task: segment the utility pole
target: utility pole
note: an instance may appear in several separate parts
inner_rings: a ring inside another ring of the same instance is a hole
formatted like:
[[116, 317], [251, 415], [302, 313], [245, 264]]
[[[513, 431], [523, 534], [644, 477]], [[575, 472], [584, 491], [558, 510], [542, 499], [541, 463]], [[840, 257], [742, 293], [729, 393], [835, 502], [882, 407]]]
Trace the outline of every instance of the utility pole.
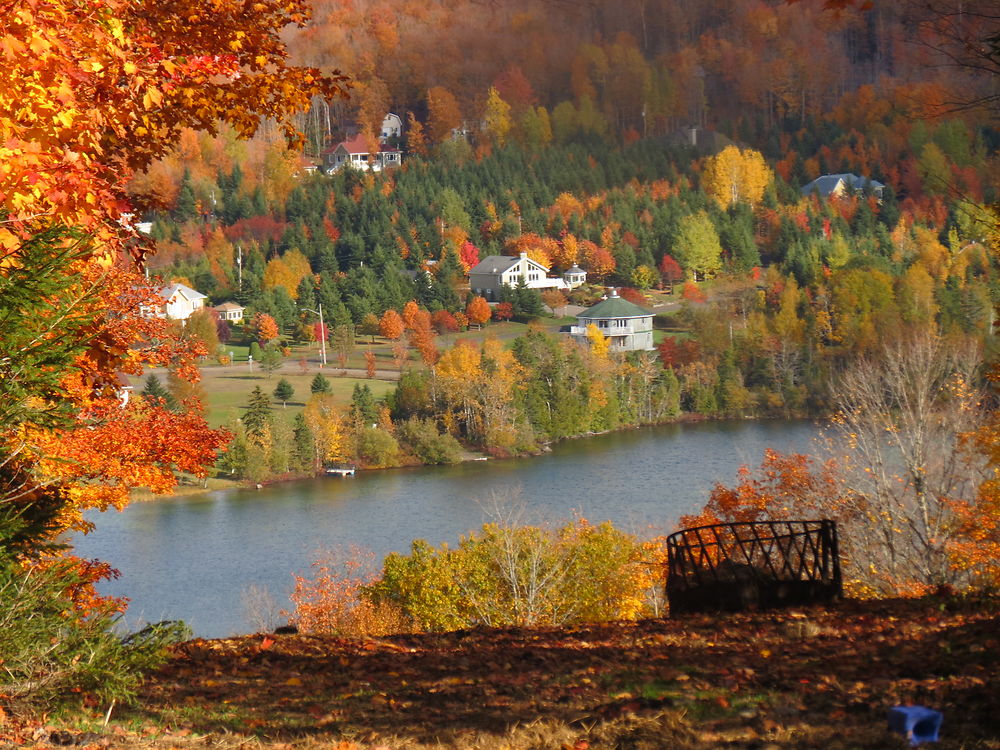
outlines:
[[320, 322], [321, 342], [321, 358], [322, 366], [326, 368], [327, 362], [326, 345], [327, 333], [325, 328], [321, 301], [318, 305]]
[[238, 257], [237, 255], [238, 275], [238, 286], [240, 293], [242, 290], [242, 252], [241, 245], [237, 244], [237, 249]]
[[319, 316], [321, 345], [321, 363], [324, 368], [327, 364], [327, 356], [326, 343], [327, 333], [325, 327], [322, 309], [322, 305], [321, 301], [318, 305], [318, 310], [303, 307], [302, 310], [309, 312], [317, 313]]

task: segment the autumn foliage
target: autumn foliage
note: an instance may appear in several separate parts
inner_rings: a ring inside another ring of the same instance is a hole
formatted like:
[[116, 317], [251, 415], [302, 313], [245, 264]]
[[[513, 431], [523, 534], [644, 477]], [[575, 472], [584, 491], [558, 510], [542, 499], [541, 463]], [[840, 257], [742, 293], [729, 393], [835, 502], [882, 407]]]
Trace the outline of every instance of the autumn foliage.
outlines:
[[[199, 404], [189, 401], [174, 412], [140, 398], [129, 397], [124, 378], [139, 375], [145, 365], [167, 366], [182, 379], [198, 380], [194, 357], [205, 354], [196, 337], [180, 339], [164, 320], [144, 313], [163, 305], [142, 271], [152, 246], [133, 229], [135, 209], [125, 194], [130, 176], [170, 150], [186, 127], [215, 132], [221, 123], [248, 138], [267, 117], [295, 141], [291, 115], [307, 109], [314, 94], [330, 98], [344, 93], [344, 78], [288, 64], [281, 32], [308, 17], [303, 2], [218, 2], [210, 9], [188, 3], [167, 6], [153, 2], [44, 0], [5, 9], [0, 41], [0, 212], [0, 414], [0, 566], [6, 581], [46, 575], [36, 562], [61, 531], [89, 529], [82, 515], [89, 508], [123, 507], [134, 486], [169, 493], [179, 470], [203, 477], [229, 435], [206, 427]], [[45, 568], [73, 586], [48, 589], [38, 609], [82, 606], [80, 595], [106, 568], [48, 561]], [[109, 626], [107, 607], [90, 603], [102, 612], [90, 625], [67, 613], [60, 637], [70, 660], [99, 648], [100, 631]], [[116, 671], [128, 667], [109, 651], [99, 652], [108, 684], [129, 693]], [[47, 640], [38, 653], [52, 651]], [[213, 235], [214, 248], [225, 240]], [[2, 330], [13, 323], [20, 332]]]

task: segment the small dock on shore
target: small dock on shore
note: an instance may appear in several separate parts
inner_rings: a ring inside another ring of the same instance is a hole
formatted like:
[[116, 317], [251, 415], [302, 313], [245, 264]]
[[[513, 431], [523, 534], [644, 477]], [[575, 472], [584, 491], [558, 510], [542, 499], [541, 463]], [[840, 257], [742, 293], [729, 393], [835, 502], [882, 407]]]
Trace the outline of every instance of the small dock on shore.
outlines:
[[351, 476], [351, 477], [355, 476], [356, 467], [352, 466], [337, 466], [335, 467], [330, 467], [325, 470], [327, 475], [333, 476], [346, 477]]

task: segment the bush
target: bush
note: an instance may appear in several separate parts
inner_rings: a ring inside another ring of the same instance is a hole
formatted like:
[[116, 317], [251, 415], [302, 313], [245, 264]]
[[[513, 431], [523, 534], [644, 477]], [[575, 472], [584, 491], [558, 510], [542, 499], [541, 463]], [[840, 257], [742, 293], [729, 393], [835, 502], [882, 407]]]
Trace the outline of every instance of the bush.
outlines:
[[433, 631], [451, 630], [479, 625], [493, 626], [552, 626], [637, 617], [644, 613], [651, 574], [648, 566], [641, 563], [643, 551], [635, 539], [606, 523], [594, 526], [581, 519], [557, 529], [493, 524], [484, 525], [480, 534], [464, 538], [457, 548], [433, 548], [421, 539], [414, 542], [409, 555], [391, 554], [385, 560], [382, 580], [370, 586], [367, 593], [377, 602], [388, 602], [400, 608], [420, 628]]
[[363, 637], [377, 636], [403, 632], [408, 629], [406, 620], [397, 609], [387, 602], [375, 603], [362, 595], [364, 589], [376, 579], [373, 552], [352, 546], [346, 550], [325, 551], [312, 565], [314, 576], [310, 578], [295, 576], [295, 589], [290, 596], [295, 608], [293, 612], [287, 614], [302, 634], [330, 634]]
[[28, 568], [12, 563], [0, 565], [0, 695], [28, 704], [64, 700], [74, 695], [90, 694], [102, 701], [130, 699], [144, 672], [160, 664], [166, 656], [166, 647], [191, 636], [184, 623], [159, 623], [123, 639], [113, 632], [120, 618], [116, 602], [101, 600], [88, 611], [73, 600], [74, 593], [91, 582], [80, 571], [75, 561], [60, 559], [45, 566]]
[[399, 465], [399, 445], [395, 438], [389, 433], [384, 430], [375, 427], [362, 429], [358, 435], [358, 446], [357, 450], [358, 458], [367, 466], [373, 468], [381, 468]]
[[439, 432], [433, 420], [413, 418], [400, 425], [400, 434], [402, 438], [408, 445], [412, 453], [424, 464], [453, 464], [461, 461], [462, 446], [452, 435]]

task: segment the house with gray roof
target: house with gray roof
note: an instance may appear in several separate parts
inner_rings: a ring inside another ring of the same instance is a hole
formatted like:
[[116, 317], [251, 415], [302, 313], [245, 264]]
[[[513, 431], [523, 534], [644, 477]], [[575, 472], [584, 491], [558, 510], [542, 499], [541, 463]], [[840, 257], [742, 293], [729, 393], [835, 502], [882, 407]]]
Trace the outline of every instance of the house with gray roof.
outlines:
[[818, 193], [820, 197], [828, 198], [832, 195], [842, 197], [850, 190], [861, 194], [868, 185], [876, 197], [881, 200], [884, 184], [875, 180], [850, 173], [840, 174], [822, 175], [801, 188], [802, 195], [807, 196], [811, 195], [814, 191]]
[[586, 332], [588, 325], [594, 324], [601, 333], [610, 339], [609, 350], [621, 352], [653, 350], [653, 313], [633, 303], [618, 296], [617, 290], [612, 289], [606, 298], [577, 315], [577, 325], [570, 327], [569, 334], [578, 340], [586, 341]]
[[167, 318], [173, 320], [185, 321], [195, 312], [204, 308], [204, 302], [207, 296], [183, 284], [173, 283], [159, 290], [158, 294], [164, 303], [154, 310], [148, 312], [151, 317]]
[[483, 297], [488, 301], [498, 301], [503, 286], [516, 287], [522, 279], [526, 286], [533, 289], [557, 289], [568, 290], [583, 283], [586, 278], [586, 272], [576, 266], [561, 277], [548, 277], [549, 269], [529, 257], [525, 251], [516, 256], [488, 256], [469, 270], [469, 283], [472, 293]]

